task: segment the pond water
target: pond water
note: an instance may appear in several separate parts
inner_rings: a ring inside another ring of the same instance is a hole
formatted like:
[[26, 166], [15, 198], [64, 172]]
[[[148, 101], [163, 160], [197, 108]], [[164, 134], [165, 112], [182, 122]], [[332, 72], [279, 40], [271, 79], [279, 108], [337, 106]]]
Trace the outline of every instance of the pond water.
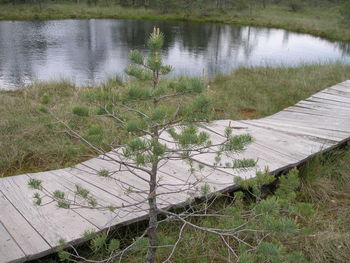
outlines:
[[308, 63], [338, 61], [350, 63], [350, 44], [329, 41], [308, 35], [289, 32], [284, 30], [215, 24], [204, 24], [198, 23], [132, 20], [118, 20], [103, 19], [99, 20], [62, 20], [40, 21], [0, 21], [0, 89], [18, 89], [37, 80], [48, 80], [67, 79], [79, 85], [98, 84], [117, 74], [122, 75], [124, 68], [129, 64], [128, 52], [133, 49], [146, 50], [145, 41], [152, 30], [153, 26], [158, 26], [165, 35], [164, 57], [166, 63], [172, 65], [175, 69], [173, 75], [206, 76], [211, 77], [219, 73], [227, 73], [239, 66], [246, 66], [269, 65], [273, 66], [284, 65], [295, 66], [302, 63]]

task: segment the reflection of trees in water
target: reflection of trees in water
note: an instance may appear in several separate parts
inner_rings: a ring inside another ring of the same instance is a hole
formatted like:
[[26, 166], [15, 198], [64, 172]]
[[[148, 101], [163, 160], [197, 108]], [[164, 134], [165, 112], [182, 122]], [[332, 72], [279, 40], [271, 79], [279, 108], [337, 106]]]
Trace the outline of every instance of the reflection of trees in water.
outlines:
[[[192, 60], [203, 65], [188, 65], [185, 60], [182, 65], [191, 67], [195, 70], [194, 66], [206, 70], [208, 74], [212, 74], [220, 70], [219, 66], [229, 67], [243, 50], [244, 57], [249, 59], [256, 43], [255, 35], [259, 31], [244, 28], [215, 24], [206, 24], [179, 22], [120, 20], [71, 20], [67, 21], [12, 22], [0, 22], [0, 69], [3, 75], [10, 79], [9, 81], [18, 86], [23, 86], [27, 79], [34, 79], [38, 73], [42, 78], [49, 77], [42, 74], [54, 75], [58, 72], [70, 73], [72, 77], [94, 81], [99, 74], [103, 75], [105, 64], [111, 52], [118, 53], [118, 60], [113, 63], [126, 64], [128, 51], [132, 49], [144, 49], [146, 40], [155, 25], [160, 27], [165, 36], [164, 55], [168, 56], [171, 49], [176, 45], [180, 50], [178, 55], [186, 53], [184, 59], [192, 57]], [[43, 72], [38, 72], [41, 66]]]
[[260, 29], [254, 30], [249, 30], [248, 34], [243, 34], [245, 28], [214, 24], [207, 24], [184, 22], [170, 22], [134, 21], [130, 20], [128, 21], [122, 21], [112, 26], [112, 33], [113, 43], [120, 48], [128, 47], [128, 49], [141, 49], [144, 47], [145, 39], [147, 39], [154, 26], [160, 27], [161, 31], [165, 34], [164, 55], [167, 56], [171, 48], [177, 45], [182, 53], [189, 54], [201, 63], [204, 56], [205, 65], [198, 65], [207, 70], [209, 74], [219, 71], [218, 67], [221, 63], [228, 64], [232, 64], [232, 61], [236, 59], [242, 49], [246, 58], [250, 57], [253, 51], [257, 41], [255, 35], [259, 33]]
[[350, 54], [350, 44], [342, 42], [338, 43], [337, 42], [337, 46], [341, 51], [343, 56], [349, 56]]
[[[13, 85], [20, 87], [24, 86], [30, 79], [34, 79], [36, 76], [33, 68], [38, 56], [45, 56], [48, 45], [42, 33], [43, 23], [37, 21], [35, 22], [0, 22], [0, 66], [1, 74]], [[35, 35], [35, 38], [31, 37]]]
[[96, 74], [99, 70], [103, 70], [101, 67], [106, 59], [107, 52], [111, 46], [111, 38], [109, 34], [108, 27], [106, 30], [105, 25], [95, 20], [82, 20], [73, 22], [77, 24], [74, 27], [74, 33], [70, 42], [64, 44], [68, 45], [68, 53], [71, 58], [69, 62], [75, 64], [70, 66], [76, 70], [85, 70], [84, 74], [86, 78], [90, 81], [94, 81]]
[[[171, 64], [175, 63], [179, 71], [194, 74], [200, 74], [203, 69], [211, 76], [219, 72], [227, 72], [239, 64], [255, 62], [255, 51], [259, 45], [277, 40], [275, 31], [270, 29], [247, 27], [237, 27], [226, 25], [182, 22], [149, 21], [135, 20], [67, 20], [63, 21], [15, 22], [0, 22], [0, 78], [15, 85], [20, 86], [37, 75], [43, 79], [49, 79], [58, 72], [62, 73], [68, 78], [75, 77], [79, 82], [97, 80], [109, 73], [121, 73], [123, 69], [129, 62], [127, 57], [130, 49], [145, 49], [145, 42], [154, 26], [160, 27], [165, 36], [164, 53], [167, 62]], [[278, 32], [283, 39], [276, 45], [288, 46], [290, 32]], [[345, 55], [350, 56], [350, 44], [338, 43], [336, 45]]]
[[121, 20], [116, 23], [112, 26], [113, 40], [118, 39], [126, 46], [130, 49], [137, 48], [141, 49], [145, 48], [145, 44], [150, 34], [153, 30], [154, 25], [155, 26], [159, 27], [166, 37], [163, 48], [166, 52], [168, 50], [174, 41], [173, 29], [176, 24], [173, 22], [155, 21], [157, 22], [151, 21], [129, 20]]
[[226, 71], [238, 65], [240, 60], [248, 61], [252, 55], [255, 48], [258, 42], [257, 35], [259, 34], [259, 30], [253, 29], [250, 27], [236, 27], [220, 25], [208, 25], [212, 29], [207, 31], [211, 34], [206, 36], [206, 46], [203, 46], [203, 50], [201, 55], [207, 58], [205, 66], [208, 74], [212, 75], [221, 71]]
[[289, 34], [290, 36], [289, 31], [284, 31], [283, 34], [283, 38], [282, 43], [283, 45], [287, 45], [289, 41]]

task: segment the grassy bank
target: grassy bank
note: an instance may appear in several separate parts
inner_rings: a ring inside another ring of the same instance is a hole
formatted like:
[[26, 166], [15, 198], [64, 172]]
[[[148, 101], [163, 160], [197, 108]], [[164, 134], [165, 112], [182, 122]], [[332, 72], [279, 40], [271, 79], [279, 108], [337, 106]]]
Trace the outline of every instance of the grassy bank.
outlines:
[[73, 3], [65, 4], [51, 3], [44, 4], [41, 11], [38, 5], [28, 4], [6, 5], [2, 4], [0, 10], [0, 20], [22, 20], [45, 19], [78, 19], [101, 18], [142, 19], [165, 20], [179, 20], [203, 22], [214, 22], [245, 25], [280, 28], [298, 32], [306, 33], [334, 40], [350, 41], [350, 34], [349, 25], [345, 23], [340, 13], [341, 7], [335, 5], [319, 7], [307, 6], [302, 10], [297, 12], [293, 12], [285, 5], [269, 5], [264, 9], [258, 4], [251, 10], [225, 10], [225, 12], [213, 10], [209, 11], [201, 11], [191, 10], [191, 12], [183, 12], [163, 13], [156, 10], [141, 8], [128, 8], [115, 5], [111, 5], [107, 6], [103, 3], [96, 6], [88, 6], [83, 3], [79, 4]]
[[[1, 116], [0, 131], [0, 176], [7, 176], [24, 173], [55, 169], [62, 167], [66, 167], [91, 157], [93, 153], [77, 140], [69, 136], [57, 125], [56, 120], [51, 118], [48, 110], [52, 111], [58, 118], [64, 120], [88, 140], [105, 149], [120, 142], [114, 139], [127, 136], [114, 128], [114, 121], [97, 116], [101, 109], [100, 105], [107, 105], [115, 88], [124, 86], [117, 80], [112, 80], [99, 87], [92, 87], [78, 88], [67, 82], [38, 83], [19, 91], [0, 93], [0, 112]], [[334, 65], [326, 65], [302, 66], [298, 68], [241, 68], [228, 75], [218, 77], [210, 83], [207, 91], [213, 99], [214, 109], [212, 119], [242, 119], [256, 118], [270, 115], [292, 105], [318, 91], [350, 78], [350, 67], [338, 64]]]

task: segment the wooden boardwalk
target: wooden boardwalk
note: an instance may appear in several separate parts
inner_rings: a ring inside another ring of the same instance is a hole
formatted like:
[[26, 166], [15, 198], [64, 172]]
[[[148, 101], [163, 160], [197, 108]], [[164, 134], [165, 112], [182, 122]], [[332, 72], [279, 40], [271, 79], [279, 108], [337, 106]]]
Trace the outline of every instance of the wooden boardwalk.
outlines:
[[[82, 234], [87, 230], [101, 231], [111, 226], [129, 224], [147, 217], [147, 198], [145, 194], [126, 193], [128, 188], [146, 190], [148, 187], [146, 182], [127, 172], [114, 173], [109, 179], [97, 175], [98, 170], [105, 169], [111, 172], [118, 169], [117, 165], [107, 161], [102, 157], [98, 157], [80, 164], [75, 167], [33, 174], [26, 174], [0, 179], [0, 263], [9, 262], [20, 262], [41, 257], [55, 251], [61, 238], [72, 244], [84, 241]], [[231, 126], [235, 127], [234, 133], [250, 133], [255, 140], [240, 157], [258, 158], [258, 165], [257, 169], [243, 170], [224, 169], [213, 171], [210, 167], [215, 157], [211, 155], [200, 156], [196, 161], [206, 166], [200, 173], [190, 175], [187, 166], [178, 161], [173, 161], [168, 163], [161, 168], [161, 186], [158, 191], [166, 193], [160, 197], [161, 206], [165, 208], [176, 206], [180, 206], [187, 200], [195, 195], [196, 191], [179, 191], [200, 178], [203, 183], [208, 183], [213, 191], [227, 191], [235, 188], [234, 181], [234, 176], [240, 176], [244, 178], [254, 177], [256, 170], [268, 167], [274, 173], [296, 166], [320, 151], [331, 149], [350, 139], [350, 80], [324, 90], [297, 104], [271, 116], [256, 120], [238, 121], [220, 120], [203, 127], [210, 135], [213, 142], [218, 141], [223, 138], [222, 133], [231, 121]], [[29, 178], [37, 178], [42, 180], [46, 191], [63, 190], [69, 195], [73, 196], [75, 185], [79, 184], [90, 191], [100, 204], [111, 204], [125, 206], [114, 213], [107, 211], [99, 211], [82, 208], [72, 210], [58, 209], [54, 203], [40, 207], [33, 205], [33, 194], [37, 191], [29, 189], [27, 185]], [[139, 202], [135, 208], [127, 205]]]

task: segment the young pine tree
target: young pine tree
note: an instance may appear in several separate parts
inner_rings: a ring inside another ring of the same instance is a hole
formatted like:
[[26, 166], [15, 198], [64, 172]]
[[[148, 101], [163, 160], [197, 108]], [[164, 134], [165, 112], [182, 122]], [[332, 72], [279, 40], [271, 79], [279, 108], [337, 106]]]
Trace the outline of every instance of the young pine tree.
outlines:
[[[123, 102], [131, 105], [133, 117], [124, 116], [126, 128], [136, 136], [142, 134], [147, 136], [142, 138], [136, 137], [129, 140], [123, 152], [124, 156], [134, 160], [138, 166], [149, 167], [149, 228], [148, 235], [150, 242], [150, 246], [147, 256], [147, 262], [154, 262], [157, 244], [157, 218], [159, 211], [157, 205], [157, 191], [158, 171], [161, 162], [177, 159], [186, 160], [191, 166], [193, 154], [206, 153], [215, 146], [218, 160], [222, 152], [234, 152], [241, 151], [251, 140], [249, 134], [237, 137], [232, 136], [232, 129], [227, 129], [226, 139], [218, 145], [213, 145], [207, 133], [199, 130], [197, 124], [208, 121], [210, 112], [210, 100], [204, 94], [204, 83], [198, 79], [181, 79], [173, 81], [161, 82], [159, 78], [171, 72], [171, 67], [163, 64], [161, 51], [164, 41], [164, 37], [159, 28], [155, 28], [147, 43], [150, 53], [147, 58], [137, 50], [130, 53], [130, 58], [133, 63], [125, 70], [126, 74], [137, 79], [139, 84], [133, 84], [122, 94]], [[145, 83], [151, 82], [150, 87]]]
[[[148, 57], [137, 51], [130, 51], [131, 65], [125, 69], [126, 74], [132, 78], [124, 87], [119, 89], [113, 96], [113, 101], [103, 107], [100, 114], [115, 120], [118, 130], [128, 131], [129, 136], [118, 149], [113, 150], [113, 157], [108, 153], [102, 152], [81, 136], [79, 137], [99, 154], [104, 154], [110, 161], [119, 165], [121, 170], [132, 172], [135, 176], [140, 177], [148, 183], [147, 195], [149, 222], [147, 232], [149, 243], [146, 259], [146, 263], [154, 263], [158, 244], [157, 229], [159, 213], [170, 215], [158, 207], [158, 197], [162, 194], [157, 192], [160, 181], [159, 169], [170, 161], [177, 161], [188, 164], [190, 173], [203, 168], [193, 160], [203, 154], [210, 154], [215, 156], [211, 168], [241, 168], [247, 166], [255, 165], [254, 161], [245, 160], [240, 162], [232, 158], [232, 164], [221, 165], [221, 159], [224, 154], [229, 155], [242, 151], [253, 139], [247, 134], [232, 136], [233, 128], [227, 127], [221, 141], [213, 143], [205, 129], [201, 129], [201, 124], [208, 121], [211, 110], [210, 101], [204, 94], [205, 86], [202, 80], [195, 78], [180, 78], [173, 80], [162, 80], [161, 78], [171, 72], [172, 68], [164, 64], [161, 51], [164, 41], [164, 36], [156, 27], [146, 43], [149, 49]], [[63, 208], [69, 208], [72, 201], [67, 199], [61, 191], [51, 197], [57, 201], [59, 206]], [[91, 197], [87, 191], [78, 186], [76, 194], [87, 199], [89, 204], [95, 207], [99, 207], [96, 200]], [[65, 126], [75, 137], [80, 136], [69, 127]], [[108, 171], [102, 171], [99, 176], [108, 176]], [[207, 184], [201, 190], [208, 193]], [[37, 203], [40, 204], [40, 197], [36, 195]], [[199, 178], [197, 184], [201, 183]], [[192, 189], [183, 189], [187, 191]]]

